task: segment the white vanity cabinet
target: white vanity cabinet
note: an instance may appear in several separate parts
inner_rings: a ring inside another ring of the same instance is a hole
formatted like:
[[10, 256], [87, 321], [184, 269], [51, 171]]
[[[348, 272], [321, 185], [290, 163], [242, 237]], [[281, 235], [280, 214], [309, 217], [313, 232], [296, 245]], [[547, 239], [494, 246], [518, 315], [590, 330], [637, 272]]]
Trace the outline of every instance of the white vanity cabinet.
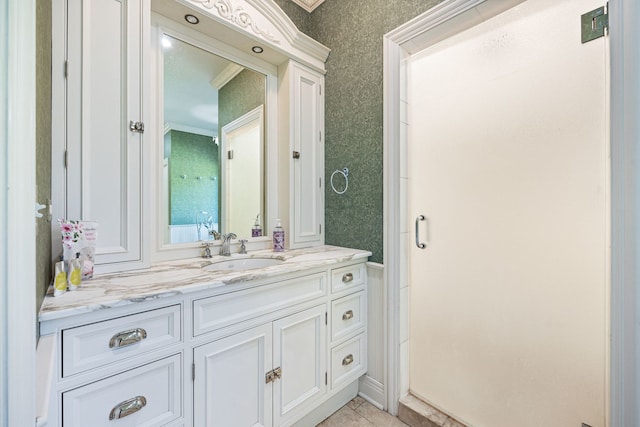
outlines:
[[168, 306], [148, 309], [116, 317], [93, 321], [93, 316], [67, 319], [61, 322], [54, 321], [41, 324], [41, 334], [55, 333], [57, 340], [58, 367], [56, 385], [52, 400], [56, 407], [52, 412], [58, 415], [59, 425], [52, 418], [53, 426], [78, 427], [105, 425], [117, 422], [117, 426], [164, 426], [183, 418], [183, 365], [182, 305], [178, 303]]
[[[54, 342], [56, 360], [53, 366], [53, 386], [49, 397], [52, 407], [48, 425], [63, 427], [98, 425], [139, 426], [296, 426], [314, 426], [356, 395], [359, 377], [366, 373], [366, 252], [356, 250], [358, 258], [324, 266], [283, 268], [280, 272], [265, 277], [251, 271], [245, 281], [232, 274], [229, 282], [213, 282], [209, 285], [189, 280], [190, 271], [198, 275], [199, 267], [182, 270], [186, 288], [160, 288], [161, 294], [136, 295], [137, 285], [143, 291], [169, 271], [176, 271], [182, 264], [163, 265], [149, 273], [139, 271], [85, 284], [85, 292], [98, 296], [100, 289], [113, 293], [119, 285], [126, 298], [106, 305], [94, 298], [87, 301], [88, 308], [73, 301], [69, 315], [57, 315], [63, 297], [46, 297], [56, 310], [41, 312], [40, 338]], [[308, 263], [314, 256], [300, 249], [300, 261]], [[82, 290], [67, 296], [82, 298]], [[327, 247], [329, 252], [340, 248]]]
[[281, 138], [280, 172], [280, 216], [289, 230], [287, 247], [296, 248], [324, 244], [324, 206], [324, 76], [293, 61], [289, 61], [279, 67], [279, 102]]
[[[54, 217], [95, 221], [99, 223], [96, 256], [98, 273], [143, 267], [142, 215], [143, 211], [143, 180], [145, 143], [145, 99], [148, 92], [144, 56], [148, 45], [150, 6], [149, 0], [53, 0], [52, 81], [53, 85], [52, 156], [52, 186]], [[57, 224], [53, 223], [54, 241], [59, 246], [60, 239]], [[61, 249], [54, 247], [54, 256], [58, 255]]]
[[314, 406], [326, 394], [326, 320], [327, 310], [326, 303], [199, 347], [194, 350], [194, 426], [251, 426], [255, 425], [278, 426], [288, 425]]

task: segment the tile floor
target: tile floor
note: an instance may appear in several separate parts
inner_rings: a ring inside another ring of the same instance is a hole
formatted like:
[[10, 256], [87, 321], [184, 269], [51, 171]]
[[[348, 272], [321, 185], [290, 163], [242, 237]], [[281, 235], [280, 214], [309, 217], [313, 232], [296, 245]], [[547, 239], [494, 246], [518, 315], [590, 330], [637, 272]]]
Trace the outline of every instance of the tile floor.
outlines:
[[406, 427], [408, 426], [388, 413], [380, 410], [360, 397], [358, 395], [347, 404], [317, 426], [318, 427]]

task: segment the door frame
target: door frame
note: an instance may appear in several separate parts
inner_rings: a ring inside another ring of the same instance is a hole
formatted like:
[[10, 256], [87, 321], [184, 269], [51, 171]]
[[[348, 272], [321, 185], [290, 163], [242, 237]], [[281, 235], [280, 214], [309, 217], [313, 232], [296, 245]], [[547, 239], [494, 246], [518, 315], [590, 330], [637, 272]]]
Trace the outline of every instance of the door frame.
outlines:
[[[624, 117], [635, 118], [640, 114], [640, 54], [633, 31], [640, 16], [640, 7], [631, 0], [609, 0], [610, 71], [611, 210], [611, 276], [610, 397], [608, 418], [612, 427], [635, 425], [640, 418], [636, 403], [640, 385], [640, 364], [636, 359], [636, 346], [640, 344], [640, 328], [635, 328], [635, 319], [640, 313], [640, 293], [636, 293], [635, 284], [639, 278], [640, 227], [635, 227], [640, 213], [640, 170], [634, 163], [640, 148], [640, 125]], [[430, 45], [486, 20], [525, 0], [446, 0], [435, 7], [386, 34], [383, 39], [384, 57], [384, 143], [384, 250], [385, 280], [384, 345], [386, 356], [384, 377], [386, 408], [392, 414], [397, 414], [398, 400], [408, 392], [409, 383], [406, 332], [408, 316], [398, 308], [407, 306], [402, 301], [402, 289], [407, 286], [407, 253], [409, 229], [406, 219], [407, 137], [402, 121], [406, 110], [406, 69], [404, 61], [411, 55]]]
[[36, 98], [35, 94], [36, 44], [36, 0], [1, 0], [0, 5], [0, 22], [7, 32], [0, 35], [0, 84], [2, 96], [0, 103], [0, 175], [0, 225], [3, 229], [3, 236], [0, 247], [0, 425], [35, 425], [36, 368], [35, 357], [37, 327], [36, 288], [37, 284], [34, 266], [36, 240], [34, 204], [36, 200], [35, 155], [36, 138], [35, 129]]

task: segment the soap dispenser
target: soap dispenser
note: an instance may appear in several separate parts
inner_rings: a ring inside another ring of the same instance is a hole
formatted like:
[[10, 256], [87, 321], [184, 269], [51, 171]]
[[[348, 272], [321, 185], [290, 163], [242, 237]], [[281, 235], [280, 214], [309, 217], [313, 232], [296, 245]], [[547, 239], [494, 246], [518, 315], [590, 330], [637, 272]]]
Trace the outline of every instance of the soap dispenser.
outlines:
[[252, 230], [251, 236], [254, 237], [261, 237], [262, 235], [262, 230], [261, 226], [259, 222], [259, 216], [260, 214], [258, 213], [255, 220], [255, 224], [253, 225]]
[[273, 231], [273, 248], [274, 252], [283, 252], [285, 244], [285, 235], [283, 227], [281, 225], [280, 219], [276, 219], [276, 226]]

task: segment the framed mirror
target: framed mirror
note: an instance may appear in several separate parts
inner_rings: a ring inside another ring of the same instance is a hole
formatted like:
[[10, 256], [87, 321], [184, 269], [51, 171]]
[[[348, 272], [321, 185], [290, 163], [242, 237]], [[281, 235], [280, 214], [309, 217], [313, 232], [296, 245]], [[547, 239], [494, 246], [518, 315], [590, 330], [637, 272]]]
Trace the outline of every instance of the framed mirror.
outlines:
[[161, 180], [159, 184], [161, 245], [179, 245], [214, 239], [223, 233], [234, 232], [241, 238], [251, 237], [256, 220], [264, 228], [266, 213], [265, 111], [267, 107], [267, 76], [222, 55], [173, 31], [164, 30], [159, 32], [161, 50], [162, 102], [161, 116], [163, 122]]

